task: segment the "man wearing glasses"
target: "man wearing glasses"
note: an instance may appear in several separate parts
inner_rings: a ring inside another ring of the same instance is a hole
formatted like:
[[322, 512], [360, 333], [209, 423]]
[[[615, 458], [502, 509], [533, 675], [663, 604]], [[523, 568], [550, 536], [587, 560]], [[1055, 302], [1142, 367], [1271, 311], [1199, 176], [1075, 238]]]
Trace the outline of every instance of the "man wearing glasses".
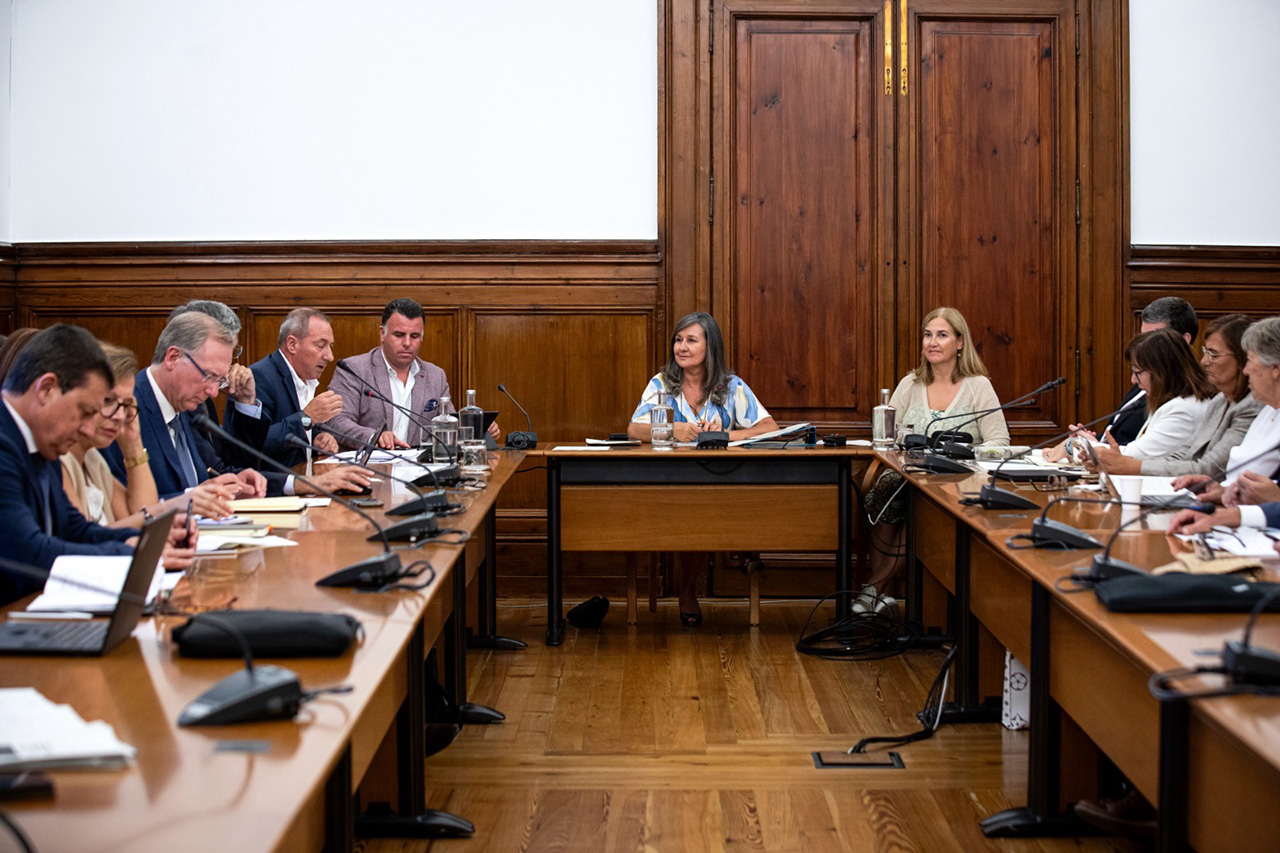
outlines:
[[[116, 404], [109, 394], [114, 381], [111, 367], [94, 337], [82, 328], [59, 324], [37, 333], [19, 355], [5, 380], [0, 417], [0, 554], [15, 561], [48, 569], [58, 555], [130, 555], [137, 533], [133, 528], [107, 528], [88, 521], [71, 505], [63, 491], [59, 458], [82, 436], [90, 437], [103, 410]], [[0, 605], [40, 588], [41, 582], [0, 568]], [[190, 561], [192, 552], [184, 547], [175, 551], [176, 536], [185, 536], [185, 528], [175, 525], [165, 554], [167, 563], [177, 568]]]
[[[162, 331], [150, 366], [138, 375], [135, 388], [141, 435], [150, 456], [149, 463], [161, 499], [176, 495], [209, 479], [238, 489], [238, 497], [312, 493], [313, 489], [285, 475], [273, 472], [264, 475], [251, 467], [240, 468], [227, 463], [194, 425], [192, 415], [220, 390], [227, 390], [238, 427], [254, 424], [264, 437], [269, 424], [262, 418], [262, 407], [255, 398], [252, 374], [246, 367], [240, 373], [239, 388], [230, 377], [236, 337], [210, 315], [194, 311], [175, 316]], [[316, 477], [323, 489], [363, 489], [369, 483], [362, 471], [343, 467]], [[248, 442], [261, 446], [261, 440]]]

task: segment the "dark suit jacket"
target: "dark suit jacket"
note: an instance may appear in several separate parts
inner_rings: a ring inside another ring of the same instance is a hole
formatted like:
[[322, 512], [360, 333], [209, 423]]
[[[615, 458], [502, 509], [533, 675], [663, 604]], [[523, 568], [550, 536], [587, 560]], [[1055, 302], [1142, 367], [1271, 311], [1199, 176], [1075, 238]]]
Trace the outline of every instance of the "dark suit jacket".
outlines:
[[[390, 430], [395, 411], [391, 405], [366, 394], [366, 386], [344, 371], [336, 370], [328, 388], [343, 398], [343, 411], [329, 422], [335, 431], [367, 443], [379, 425], [384, 424]], [[421, 426], [440, 414], [440, 399], [450, 394], [446, 376], [442, 368], [418, 358], [420, 370], [411, 394], [410, 409], [415, 413], [410, 419], [407, 441], [411, 446], [421, 441]], [[388, 399], [393, 399], [385, 361], [378, 346], [368, 353], [348, 358], [344, 361], [366, 383]], [[451, 400], [449, 411], [457, 411]]]
[[[45, 569], [51, 568], [55, 557], [66, 554], [93, 555], [129, 555], [133, 549], [123, 541], [137, 534], [137, 530], [108, 528], [87, 521], [67, 499], [62, 487], [60, 463], [29, 454], [18, 426], [5, 406], [0, 403], [0, 554], [9, 559]], [[5, 604], [39, 589], [43, 583], [0, 568], [0, 604]], [[49, 484], [52, 536], [44, 532], [43, 502], [39, 491], [45, 483]]]
[[[1119, 445], [1123, 446], [1133, 441], [1141, 430], [1147, 419], [1145, 399], [1135, 404], [1130, 408], [1113, 418], [1111, 426], [1111, 434]], [[1141, 390], [1135, 382], [1121, 402], [1121, 406], [1133, 399]]]
[[[145, 369], [135, 379], [135, 396], [138, 406], [138, 415], [142, 440], [150, 458], [149, 464], [161, 498], [171, 497], [185, 490], [178, 456]], [[193, 424], [192, 413], [182, 411], [179, 415], [179, 423], [191, 451], [197, 474], [201, 482], [210, 477], [208, 469], [220, 473], [237, 472], [248, 466], [236, 466], [222, 459], [208, 439]], [[283, 493], [285, 475], [268, 471], [262, 471], [268, 482], [268, 495], [279, 495]]]
[[1259, 504], [1266, 518], [1268, 527], [1276, 528], [1280, 528], [1280, 503], [1276, 502]]
[[277, 350], [250, 366], [255, 378], [257, 399], [262, 405], [262, 417], [256, 420], [237, 415], [233, 406], [228, 407], [226, 415], [227, 430], [244, 442], [253, 443], [263, 423], [268, 425], [261, 451], [285, 466], [294, 467], [306, 461], [304, 451], [284, 443], [290, 434], [307, 441], [307, 435], [301, 424], [303, 415], [289, 367], [281, 353]]

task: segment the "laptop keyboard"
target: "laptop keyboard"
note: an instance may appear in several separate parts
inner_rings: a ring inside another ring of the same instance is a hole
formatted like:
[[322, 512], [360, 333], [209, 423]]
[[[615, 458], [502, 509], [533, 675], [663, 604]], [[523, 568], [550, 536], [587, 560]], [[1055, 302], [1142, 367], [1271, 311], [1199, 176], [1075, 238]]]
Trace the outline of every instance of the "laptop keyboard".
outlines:
[[98, 620], [25, 625], [11, 622], [5, 624], [3, 640], [5, 648], [46, 649], [56, 649], [72, 651], [93, 651], [101, 649], [109, 623], [109, 620]]

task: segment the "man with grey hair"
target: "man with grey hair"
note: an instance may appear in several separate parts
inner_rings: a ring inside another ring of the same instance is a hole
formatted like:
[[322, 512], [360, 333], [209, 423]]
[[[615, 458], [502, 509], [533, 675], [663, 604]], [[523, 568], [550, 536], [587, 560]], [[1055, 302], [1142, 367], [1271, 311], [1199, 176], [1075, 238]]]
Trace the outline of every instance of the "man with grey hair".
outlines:
[[[318, 380], [333, 359], [334, 333], [329, 319], [320, 311], [310, 307], [299, 307], [290, 312], [281, 324], [278, 337], [278, 349], [251, 366], [258, 395], [263, 407], [263, 419], [270, 424], [262, 451], [277, 461], [292, 467], [305, 461], [305, 451], [290, 443], [292, 437], [305, 440], [328, 452], [338, 452], [338, 443], [332, 434], [318, 429], [342, 411], [343, 398], [330, 389], [317, 394]], [[243, 420], [228, 412], [227, 428], [244, 441], [251, 441], [253, 436], [242, 433]]]
[[[1187, 301], [1177, 297], [1162, 297], [1148, 304], [1141, 314], [1140, 332], [1144, 333], [1164, 328], [1169, 328], [1180, 334], [1189, 347], [1199, 333], [1198, 319], [1195, 310]], [[1140, 391], [1135, 378], [1130, 389], [1121, 402], [1126, 408], [1112, 420], [1109, 432], [1119, 445], [1126, 445], [1135, 439], [1146, 421], [1146, 409], [1141, 403], [1131, 403]]]
[[[240, 497], [260, 497], [266, 494], [310, 494], [319, 490], [278, 472], [263, 474], [252, 468], [240, 468], [225, 461], [195, 425], [192, 415], [220, 388], [227, 387], [235, 337], [211, 316], [198, 312], [186, 312], [174, 318], [161, 334], [151, 365], [137, 376], [135, 391], [144, 446], [153, 454], [148, 461], [161, 497], [169, 497], [209, 481], [236, 491]], [[229, 408], [243, 427], [256, 424], [258, 439], [250, 444], [261, 445], [269, 424], [262, 416], [263, 406], [256, 400], [236, 399]], [[369, 483], [362, 473], [339, 469], [317, 478], [323, 490], [346, 488], [361, 490]]]

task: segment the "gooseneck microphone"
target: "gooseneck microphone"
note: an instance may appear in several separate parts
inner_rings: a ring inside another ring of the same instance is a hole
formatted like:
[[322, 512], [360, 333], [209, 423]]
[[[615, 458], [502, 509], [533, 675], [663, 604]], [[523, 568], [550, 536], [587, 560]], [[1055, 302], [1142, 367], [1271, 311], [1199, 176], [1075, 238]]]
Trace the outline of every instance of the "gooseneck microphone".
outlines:
[[268, 465], [275, 470], [290, 475], [364, 519], [376, 530], [373, 541], [380, 541], [383, 547], [383, 553], [360, 561], [337, 571], [315, 582], [319, 586], [351, 586], [371, 591], [380, 590], [412, 575], [406, 573], [398, 554], [391, 552], [388, 531], [370, 515], [343, 498], [320, 486], [312, 480], [296, 474], [290, 469], [227, 432], [202, 413], [196, 413], [192, 418], [198, 428], [215, 434]]
[[[992, 472], [988, 482], [981, 487], [977, 500], [971, 501], [987, 509], [999, 508], [1006, 509], [1025, 509], [1036, 508], [1036, 504], [1012, 491], [996, 487], [995, 482], [999, 477], [1004, 465], [1029, 454], [1033, 451], [1053, 444], [1072, 435], [1075, 430], [1069, 430], [1001, 461]], [[1081, 426], [1088, 427], [1109, 419], [1129, 408], [1145, 396], [1145, 390], [1115, 410]]]
[[504, 383], [498, 383], [497, 389], [508, 397], [526, 417], [528, 431], [515, 431], [508, 433], [505, 444], [507, 448], [519, 450], [534, 449], [537, 445], [537, 436], [532, 427], [532, 422], [528, 413], [509, 392]]
[[[989, 415], [1023, 403], [1047, 391], [1063, 385], [1066, 381], [1062, 376], [1045, 383], [1031, 392], [1001, 405], [977, 412], [962, 413], [943, 416], [930, 422], [929, 428], [941, 421], [969, 415], [968, 419], [962, 422], [956, 427], [945, 432], [953, 433]], [[941, 442], [940, 452], [954, 458], [973, 458], [972, 450], [952, 442]], [[938, 446], [939, 436], [946, 434], [934, 432], [931, 438], [930, 446]]]
[[[453, 451], [436, 436], [430, 422], [422, 418], [420, 414], [407, 407], [398, 404], [384, 395], [357, 373], [343, 360], [338, 360], [334, 366], [356, 379], [364, 388], [364, 396], [381, 401], [404, 414], [419, 427], [421, 434], [430, 438], [434, 446], [439, 446], [443, 451], [447, 462], [455, 462]], [[457, 482], [460, 478], [456, 465], [451, 465], [440, 472], [438, 480], [446, 482]], [[426, 450], [415, 460], [421, 463], [434, 460], [434, 454], [430, 450]], [[349, 443], [360, 443], [351, 437], [339, 436]]]

